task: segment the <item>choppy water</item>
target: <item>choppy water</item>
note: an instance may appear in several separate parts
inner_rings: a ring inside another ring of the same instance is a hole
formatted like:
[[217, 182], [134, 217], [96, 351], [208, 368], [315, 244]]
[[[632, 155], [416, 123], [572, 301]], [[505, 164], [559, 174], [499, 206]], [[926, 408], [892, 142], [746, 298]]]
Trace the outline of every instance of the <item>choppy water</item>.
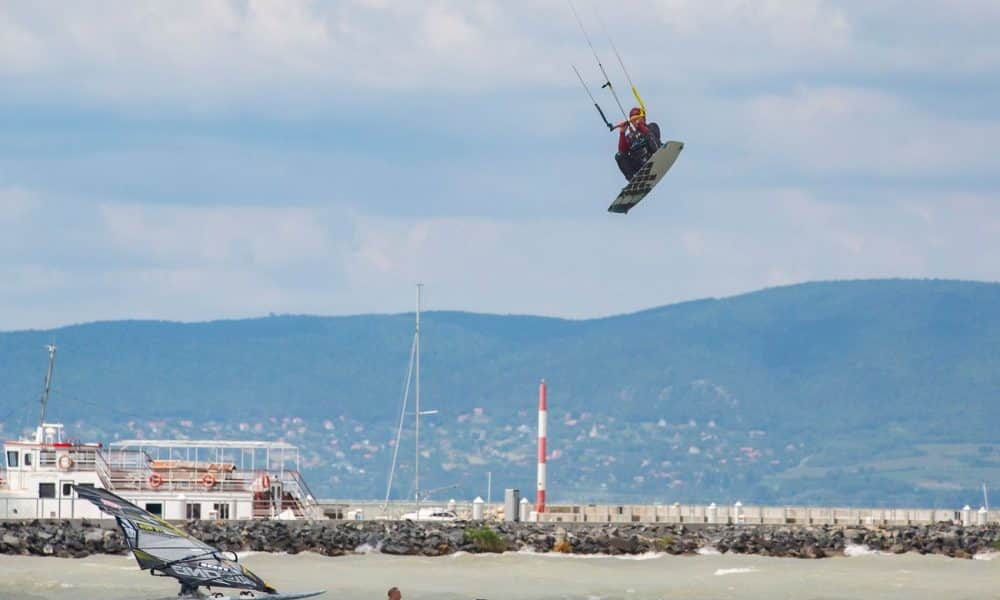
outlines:
[[[492, 600], [577, 599], [581, 600], [708, 599], [866, 599], [895, 600], [944, 599], [948, 600], [1000, 598], [1000, 560], [960, 560], [918, 555], [885, 556], [868, 554], [837, 559], [805, 560], [709, 554], [695, 557], [654, 556], [626, 558], [512, 554], [498, 555], [460, 555], [437, 558], [394, 557], [376, 554], [331, 558], [308, 554], [294, 556], [251, 554], [241, 560], [283, 592], [326, 589], [331, 600], [383, 600], [389, 586], [400, 586], [405, 600], [437, 600], [485, 598]], [[171, 581], [139, 572], [131, 558], [96, 556], [81, 560], [0, 556], [0, 597], [4, 600], [46, 600], [65, 599], [112, 600], [162, 598], [174, 595], [178, 587]]]

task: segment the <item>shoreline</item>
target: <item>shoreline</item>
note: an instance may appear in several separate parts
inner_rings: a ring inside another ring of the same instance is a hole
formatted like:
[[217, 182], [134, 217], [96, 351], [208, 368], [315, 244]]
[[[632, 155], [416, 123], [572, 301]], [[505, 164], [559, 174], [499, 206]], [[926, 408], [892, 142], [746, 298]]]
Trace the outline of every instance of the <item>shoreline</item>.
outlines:
[[[191, 535], [223, 551], [296, 554], [310, 552], [330, 557], [371, 553], [410, 556], [445, 556], [460, 553], [476, 554], [514, 552], [582, 556], [639, 557], [645, 555], [694, 555], [710, 553], [816, 559], [868, 552], [886, 554], [920, 553], [968, 559], [1000, 550], [1000, 526], [964, 526], [956, 525], [859, 527], [855, 526], [683, 525], [649, 524], [593, 524], [376, 521], [189, 521], [180, 526]], [[125, 555], [128, 549], [113, 521], [9, 521], [0, 523], [0, 555], [23, 555], [81, 558], [95, 554]]]

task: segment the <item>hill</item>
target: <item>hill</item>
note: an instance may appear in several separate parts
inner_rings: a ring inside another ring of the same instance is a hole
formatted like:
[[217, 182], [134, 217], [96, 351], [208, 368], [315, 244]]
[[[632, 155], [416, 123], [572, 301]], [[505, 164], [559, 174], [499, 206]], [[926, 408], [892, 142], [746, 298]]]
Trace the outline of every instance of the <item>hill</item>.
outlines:
[[[982, 480], [1000, 481], [1000, 448], [995, 434], [1000, 411], [1000, 284], [950, 281], [882, 280], [812, 283], [662, 307], [628, 315], [581, 321], [434, 311], [423, 315], [422, 407], [441, 410], [426, 420], [424, 488], [459, 484], [445, 495], [485, 495], [486, 471], [493, 471], [496, 486], [533, 490], [536, 387], [542, 377], [550, 384], [550, 489], [555, 499], [806, 503], [954, 505], [975, 502]], [[50, 330], [0, 333], [0, 418], [6, 436], [35, 420], [46, 358], [44, 343], [60, 346], [50, 413], [84, 437], [228, 437], [285, 439], [303, 448], [312, 485], [321, 496], [382, 496], [412, 334], [413, 314], [340, 317], [286, 316], [189, 324], [141, 321], [93, 323]], [[403, 482], [412, 462], [403, 450]]]

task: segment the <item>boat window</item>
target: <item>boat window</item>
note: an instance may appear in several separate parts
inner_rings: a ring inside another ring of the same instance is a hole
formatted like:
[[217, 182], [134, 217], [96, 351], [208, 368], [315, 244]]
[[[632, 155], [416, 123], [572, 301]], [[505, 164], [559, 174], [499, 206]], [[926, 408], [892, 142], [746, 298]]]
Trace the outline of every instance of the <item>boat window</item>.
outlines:
[[230, 513], [229, 511], [230, 507], [229, 503], [213, 503], [213, 509], [216, 514], [216, 519], [226, 520], [230, 518]]
[[156, 516], [161, 517], [163, 516], [162, 503], [145, 503], [145, 510], [150, 513]]
[[72, 497], [72, 488], [73, 482], [62, 482], [62, 497]]
[[38, 494], [39, 498], [56, 498], [56, 488], [55, 483], [38, 483]]
[[32, 466], [32, 454], [30, 453], [24, 453], [23, 458], [23, 462], [24, 466]]
[[186, 518], [189, 520], [201, 520], [201, 503], [188, 503], [186, 506]]
[[57, 460], [55, 450], [41, 450], [39, 458], [41, 458], [39, 462], [40, 466], [52, 466], [56, 465]]
[[17, 451], [7, 451], [7, 464], [8, 468], [17, 468], [19, 465], [19, 455]]

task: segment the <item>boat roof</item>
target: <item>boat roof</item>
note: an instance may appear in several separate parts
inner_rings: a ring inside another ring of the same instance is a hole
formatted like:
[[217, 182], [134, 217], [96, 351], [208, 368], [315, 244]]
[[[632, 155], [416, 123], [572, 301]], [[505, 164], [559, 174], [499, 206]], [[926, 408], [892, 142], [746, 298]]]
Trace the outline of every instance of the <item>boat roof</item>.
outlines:
[[283, 450], [298, 451], [297, 446], [284, 442], [256, 441], [210, 440], [168, 440], [137, 439], [113, 442], [109, 445], [114, 448], [143, 447], [178, 448], [217, 448], [250, 449]]

